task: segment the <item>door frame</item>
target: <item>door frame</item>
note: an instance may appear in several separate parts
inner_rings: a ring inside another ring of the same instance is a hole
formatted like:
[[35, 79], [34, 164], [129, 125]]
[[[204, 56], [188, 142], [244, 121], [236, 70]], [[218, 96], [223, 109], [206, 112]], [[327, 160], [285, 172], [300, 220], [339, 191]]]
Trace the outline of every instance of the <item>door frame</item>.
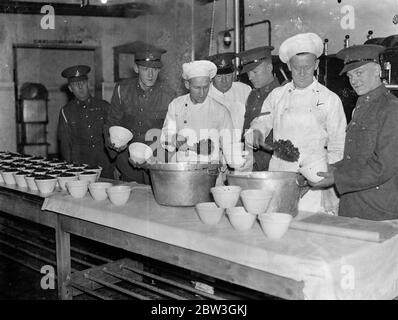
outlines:
[[[103, 67], [102, 69], [102, 55], [100, 46], [88, 46], [57, 44], [38, 44], [22, 43], [20, 44], [13, 44], [13, 75], [15, 87], [15, 93], [17, 94], [18, 90], [17, 83], [18, 85], [17, 72], [17, 49], [27, 49], [60, 50], [94, 51], [94, 67], [95, 71], [94, 84], [94, 93], [95, 97], [100, 98], [102, 97]], [[19, 98], [15, 95], [16, 101]]]
[[16, 130], [16, 136], [17, 150], [19, 147], [20, 136], [20, 131], [18, 125], [18, 105], [19, 101], [18, 92], [18, 86], [19, 86], [17, 69], [18, 71], [17, 58], [17, 50], [20, 49], [59, 50], [93, 51], [94, 55], [94, 68], [95, 72], [94, 79], [94, 96], [98, 98], [102, 99], [103, 68], [102, 65], [102, 54], [100, 46], [95, 46], [77, 45], [75, 44], [71, 45], [59, 43], [15, 43], [12, 45], [13, 57], [13, 76], [14, 86], [15, 108]]

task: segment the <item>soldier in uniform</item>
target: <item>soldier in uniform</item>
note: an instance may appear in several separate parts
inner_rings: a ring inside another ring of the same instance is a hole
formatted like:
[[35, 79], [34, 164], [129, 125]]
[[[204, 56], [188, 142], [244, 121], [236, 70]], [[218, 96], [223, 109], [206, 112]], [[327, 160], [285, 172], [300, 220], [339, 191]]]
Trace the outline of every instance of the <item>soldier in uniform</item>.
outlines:
[[[273, 75], [272, 57], [271, 52], [274, 48], [270, 46], [265, 47], [260, 47], [248, 50], [240, 53], [239, 56], [241, 60], [242, 67], [241, 74], [248, 73], [249, 79], [252, 83], [254, 88], [250, 93], [246, 102], [246, 106], [243, 129], [244, 132], [250, 128], [250, 122], [260, 115], [261, 109], [264, 101], [273, 89], [279, 86], [279, 81]], [[268, 170], [269, 162], [271, 158], [271, 154], [262, 150], [257, 150], [253, 152], [254, 160], [253, 171], [263, 171]], [[272, 142], [272, 132], [264, 142], [268, 143]]]
[[330, 167], [328, 172], [317, 174], [326, 178], [313, 186], [323, 188], [334, 184], [340, 195], [339, 215], [372, 220], [398, 219], [398, 99], [385, 87], [380, 78], [381, 67], [379, 63], [379, 56], [386, 47], [370, 44], [350, 47], [342, 50], [337, 54], [338, 58], [343, 59], [345, 65], [341, 73], [347, 73], [351, 85], [359, 96], [351, 121], [347, 127], [344, 154], [344, 158]]
[[234, 133], [239, 141], [242, 134], [245, 112], [246, 109], [245, 104], [251, 90], [251, 87], [243, 83], [235, 81], [235, 73], [236, 69], [233, 60], [237, 57], [235, 53], [230, 52], [226, 53], [222, 53], [210, 56], [208, 60], [214, 63], [217, 67], [217, 73], [213, 79], [212, 84], [211, 82], [208, 95], [226, 107], [230, 112], [234, 128]]
[[90, 70], [90, 66], [80, 65], [76, 65], [63, 70], [62, 76], [68, 79], [68, 88], [74, 94], [74, 99], [68, 103], [60, 110], [58, 126], [58, 138], [61, 157], [68, 162], [83, 163], [93, 166], [102, 166], [102, 177], [113, 178], [113, 166], [104, 146], [103, 135], [103, 127], [109, 105], [106, 101], [92, 97], [89, 92], [88, 85], [88, 74]]
[[143, 169], [132, 166], [129, 162], [129, 153], [126, 145], [120, 148], [115, 148], [111, 143], [109, 139], [109, 127], [117, 125], [128, 129], [134, 134], [133, 141], [145, 143], [149, 145], [153, 143], [153, 138], [147, 135], [150, 130], [155, 128], [159, 129], [159, 136], [167, 111], [169, 103], [173, 100], [176, 95], [174, 91], [165, 83], [157, 79], [162, 66], [161, 57], [166, 51], [158, 48], [145, 46], [135, 51], [135, 61], [134, 70], [138, 74], [138, 78], [127, 79], [120, 82], [115, 87], [111, 101], [111, 107], [105, 122], [104, 131], [105, 140], [111, 157], [116, 159], [116, 165], [121, 175], [121, 180], [148, 184], [150, 183], [148, 173]]

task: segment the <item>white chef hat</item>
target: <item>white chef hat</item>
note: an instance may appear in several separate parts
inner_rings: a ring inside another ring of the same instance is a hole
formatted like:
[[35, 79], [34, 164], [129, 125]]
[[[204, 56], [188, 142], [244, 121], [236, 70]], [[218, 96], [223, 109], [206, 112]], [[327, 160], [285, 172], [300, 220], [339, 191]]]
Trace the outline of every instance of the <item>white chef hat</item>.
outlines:
[[282, 43], [279, 50], [279, 57], [282, 62], [287, 63], [291, 58], [297, 54], [306, 52], [315, 54], [318, 59], [322, 55], [323, 51], [323, 42], [321, 38], [317, 34], [313, 33], [301, 33], [296, 35], [289, 38]]
[[215, 64], [213, 62], [206, 60], [196, 60], [198, 61], [193, 61], [188, 63], [184, 63], [182, 67], [183, 71], [182, 76], [184, 80], [188, 80], [195, 77], [208, 76], [211, 80], [215, 76], [217, 72], [217, 68]]

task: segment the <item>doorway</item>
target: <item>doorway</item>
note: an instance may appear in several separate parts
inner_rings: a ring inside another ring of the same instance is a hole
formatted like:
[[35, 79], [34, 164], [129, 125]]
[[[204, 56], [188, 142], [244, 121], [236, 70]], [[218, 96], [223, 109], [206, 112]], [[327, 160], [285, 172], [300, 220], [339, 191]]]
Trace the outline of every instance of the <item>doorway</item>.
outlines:
[[[57, 45], [29, 44], [16, 44], [13, 46], [14, 68], [15, 98], [16, 104], [15, 109], [17, 122], [18, 122], [18, 109], [20, 105], [20, 90], [24, 83], [39, 83], [45, 86], [48, 92], [47, 111], [48, 124], [44, 139], [48, 145], [48, 157], [57, 157], [59, 153], [57, 138], [57, 133], [58, 119], [60, 110], [72, 97], [69, 93], [67, 86], [67, 80], [61, 76], [62, 70], [73, 65], [82, 64], [90, 66], [91, 70], [89, 74], [89, 85], [90, 93], [98, 98], [102, 98], [102, 91], [101, 86], [103, 81], [101, 52], [100, 47]], [[17, 150], [21, 150], [22, 144], [20, 125], [17, 123], [17, 146]]]

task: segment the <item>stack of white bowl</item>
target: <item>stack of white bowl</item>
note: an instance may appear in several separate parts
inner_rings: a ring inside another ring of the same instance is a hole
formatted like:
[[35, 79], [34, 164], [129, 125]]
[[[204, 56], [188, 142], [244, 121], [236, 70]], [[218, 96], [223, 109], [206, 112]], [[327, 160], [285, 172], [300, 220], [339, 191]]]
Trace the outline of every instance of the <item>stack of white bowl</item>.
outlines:
[[[221, 220], [225, 209], [232, 227], [241, 232], [250, 230], [253, 226], [257, 217], [262, 229], [267, 237], [271, 239], [281, 239], [286, 232], [292, 219], [292, 215], [284, 213], [280, 213], [266, 212], [271, 201], [273, 192], [270, 190], [261, 189], [243, 190], [238, 186], [219, 186], [211, 189], [212, 194], [215, 202], [200, 203], [196, 205], [196, 210], [202, 222], [206, 224], [213, 225], [217, 224]], [[236, 207], [240, 197], [244, 206]]]
[[232, 208], [238, 203], [241, 187], [237, 186], [219, 186], [217, 187], [213, 187], [211, 190], [215, 202], [200, 203], [196, 205], [196, 210], [202, 222], [209, 225], [214, 225], [218, 223], [221, 219], [224, 213], [225, 209]]

